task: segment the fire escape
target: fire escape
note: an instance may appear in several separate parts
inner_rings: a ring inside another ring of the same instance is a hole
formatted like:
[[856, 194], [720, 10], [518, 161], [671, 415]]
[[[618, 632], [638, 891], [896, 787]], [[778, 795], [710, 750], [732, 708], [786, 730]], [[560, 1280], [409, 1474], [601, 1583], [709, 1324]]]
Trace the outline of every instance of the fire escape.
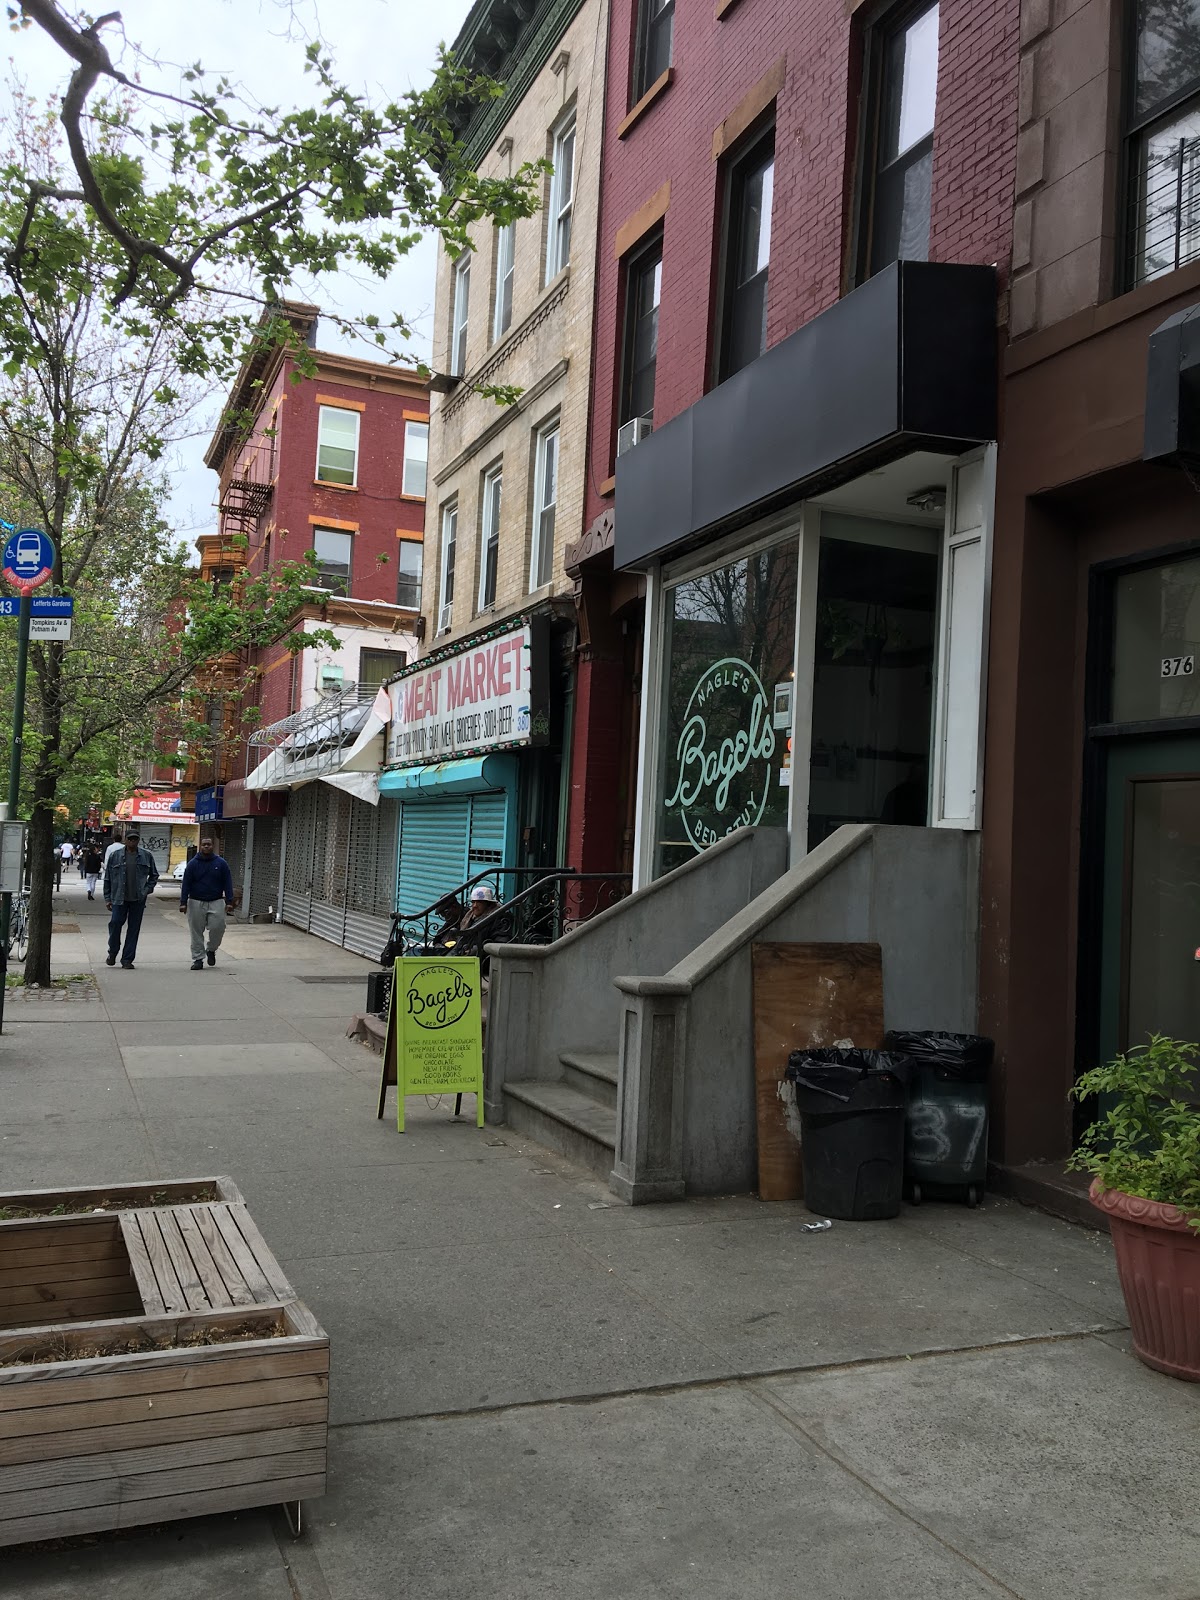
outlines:
[[[217, 585], [233, 583], [244, 572], [256, 543], [260, 522], [269, 510], [274, 494], [273, 471], [274, 459], [273, 440], [258, 440], [240, 452], [233, 471], [222, 483], [218, 501], [218, 534], [200, 537], [201, 577]], [[242, 731], [237, 703], [247, 664], [236, 653], [213, 663], [196, 679], [197, 703], [213, 736], [211, 748], [189, 759], [182, 784], [185, 793], [193, 794], [197, 788], [223, 784], [231, 778]]]

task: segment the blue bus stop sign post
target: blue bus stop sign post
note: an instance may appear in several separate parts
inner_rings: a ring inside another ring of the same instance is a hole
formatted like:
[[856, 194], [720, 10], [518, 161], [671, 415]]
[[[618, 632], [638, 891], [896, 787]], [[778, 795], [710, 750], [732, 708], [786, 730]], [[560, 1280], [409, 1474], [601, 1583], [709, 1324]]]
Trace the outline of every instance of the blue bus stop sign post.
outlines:
[[[18, 527], [0, 520], [0, 535], [7, 535], [0, 567], [3, 577], [20, 595], [16, 673], [14, 689], [13, 728], [10, 761], [7, 816], [15, 820], [18, 811], [23, 739], [24, 708], [32, 592], [52, 578], [57, 554], [53, 543], [42, 530]], [[0, 1033], [3, 1026], [12, 895], [8, 890], [0, 898]]]

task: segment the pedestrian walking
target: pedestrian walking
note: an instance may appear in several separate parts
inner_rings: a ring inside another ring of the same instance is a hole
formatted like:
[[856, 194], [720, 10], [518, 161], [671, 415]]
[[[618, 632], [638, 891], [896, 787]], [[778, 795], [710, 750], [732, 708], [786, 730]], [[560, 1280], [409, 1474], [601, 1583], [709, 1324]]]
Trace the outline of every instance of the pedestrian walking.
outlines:
[[52, 868], [54, 875], [56, 891], [61, 889], [62, 867], [61, 845], [52, 845]]
[[186, 865], [181, 883], [180, 913], [187, 914], [192, 956], [191, 970], [201, 970], [206, 962], [211, 967], [216, 964], [216, 952], [225, 934], [227, 909], [232, 911], [234, 895], [231, 872], [226, 861], [216, 853], [214, 839], [201, 838], [198, 852]]
[[[122, 852], [109, 855], [104, 871], [104, 901], [110, 913], [107, 965], [114, 966], [120, 954], [122, 969], [133, 970], [140, 930], [147, 900], [158, 882], [158, 870], [152, 854], [140, 847], [140, 832], [136, 829], [127, 829]], [[124, 927], [124, 947], [120, 941]]]
[[86, 878], [85, 858], [89, 842], [85, 840], [75, 847], [75, 860], [78, 868], [81, 881]]
[[82, 854], [82, 869], [87, 888], [87, 896], [88, 900], [94, 900], [98, 880], [102, 867], [102, 857], [94, 841], [88, 844]]
[[75, 847], [71, 840], [64, 840], [59, 847], [59, 851], [61, 866], [68, 870], [75, 854]]

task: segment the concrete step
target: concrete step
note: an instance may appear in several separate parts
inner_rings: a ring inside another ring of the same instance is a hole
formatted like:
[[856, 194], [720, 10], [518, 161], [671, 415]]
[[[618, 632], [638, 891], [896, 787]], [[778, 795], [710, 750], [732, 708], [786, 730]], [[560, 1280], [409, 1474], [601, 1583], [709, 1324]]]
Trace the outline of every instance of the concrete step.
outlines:
[[611, 1173], [615, 1161], [616, 1119], [615, 1109], [598, 1104], [593, 1098], [562, 1081], [527, 1080], [506, 1082], [504, 1086], [505, 1120], [509, 1126], [591, 1171], [605, 1181]]
[[618, 1081], [619, 1059], [618, 1054], [576, 1050], [561, 1052], [559, 1058], [563, 1071], [563, 1081], [569, 1086], [588, 1096], [599, 1104], [612, 1108], [616, 1108]]

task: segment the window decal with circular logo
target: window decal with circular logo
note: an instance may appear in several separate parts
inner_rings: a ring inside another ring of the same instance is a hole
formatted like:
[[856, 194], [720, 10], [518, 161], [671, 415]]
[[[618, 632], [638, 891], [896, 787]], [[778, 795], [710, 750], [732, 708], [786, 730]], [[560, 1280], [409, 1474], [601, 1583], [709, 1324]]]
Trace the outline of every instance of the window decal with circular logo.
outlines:
[[675, 752], [677, 771], [674, 790], [665, 803], [668, 811], [677, 809], [689, 840], [699, 852], [737, 828], [759, 823], [769, 799], [776, 743], [767, 693], [755, 670], [740, 658], [726, 657], [707, 667], [691, 693]]

